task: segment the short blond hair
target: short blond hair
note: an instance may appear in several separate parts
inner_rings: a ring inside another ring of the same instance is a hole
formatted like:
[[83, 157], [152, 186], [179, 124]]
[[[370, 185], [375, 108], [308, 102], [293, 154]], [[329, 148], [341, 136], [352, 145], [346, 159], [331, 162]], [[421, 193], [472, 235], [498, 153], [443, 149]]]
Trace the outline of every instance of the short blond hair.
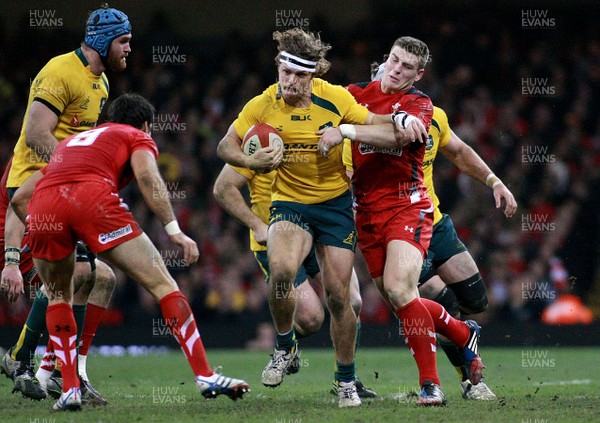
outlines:
[[412, 54], [413, 54], [419, 58], [419, 69], [424, 69], [427, 64], [431, 61], [431, 56], [427, 45], [422, 41], [418, 39], [408, 36], [404, 36], [397, 39], [392, 46], [392, 48], [397, 46]]
[[316, 65], [315, 76], [319, 77], [325, 74], [330, 69], [330, 62], [324, 58], [326, 54], [331, 48], [331, 45], [323, 42], [320, 38], [320, 35], [311, 32], [307, 32], [300, 28], [292, 28], [282, 32], [276, 31], [273, 34], [273, 38], [278, 44], [277, 48], [279, 52], [275, 58], [275, 61], [278, 67], [280, 63], [280, 52], [284, 51], [304, 59], [317, 62]]

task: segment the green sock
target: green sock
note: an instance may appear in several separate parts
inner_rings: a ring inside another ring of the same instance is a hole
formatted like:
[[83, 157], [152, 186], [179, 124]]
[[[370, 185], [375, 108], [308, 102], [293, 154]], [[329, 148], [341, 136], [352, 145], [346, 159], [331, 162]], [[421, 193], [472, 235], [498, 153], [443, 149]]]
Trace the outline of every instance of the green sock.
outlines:
[[437, 340], [437, 344], [442, 347], [443, 350], [451, 363], [455, 368], [461, 381], [468, 379], [469, 375], [467, 370], [464, 364], [462, 351], [453, 343], [447, 340], [443, 340], [438, 337]]
[[80, 341], [85, 319], [86, 308], [86, 304], [82, 305], [73, 305], [73, 312], [77, 327], [77, 337], [76, 344], [78, 347]]
[[288, 352], [292, 350], [296, 343], [295, 331], [293, 327], [292, 330], [287, 333], [283, 334], [277, 333], [276, 338], [276, 345], [277, 349], [288, 351]]
[[355, 380], [355, 363], [354, 361], [348, 364], [343, 364], [337, 361], [336, 360], [336, 365], [335, 380], [339, 382], [350, 382]]
[[34, 357], [36, 348], [46, 328], [46, 310], [48, 306], [48, 298], [38, 289], [26, 322], [23, 328], [16, 345], [13, 348], [12, 356], [14, 360], [30, 363]]

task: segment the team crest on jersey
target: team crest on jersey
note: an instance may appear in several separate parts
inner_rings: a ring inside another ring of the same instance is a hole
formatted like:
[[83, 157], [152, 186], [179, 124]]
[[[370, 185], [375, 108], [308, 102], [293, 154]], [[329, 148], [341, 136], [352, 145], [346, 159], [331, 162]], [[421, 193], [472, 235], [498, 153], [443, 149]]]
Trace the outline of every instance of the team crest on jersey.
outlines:
[[358, 149], [361, 154], [366, 154], [379, 153], [392, 155], [397, 156], [402, 156], [402, 147], [395, 148], [393, 149], [376, 147], [362, 143], [359, 143]]
[[434, 141], [432, 135], [428, 135], [428, 137], [426, 143], [426, 147], [425, 147], [428, 151], [432, 149], [434, 145]]
[[396, 102], [396, 103], [392, 105], [392, 109], [393, 111], [397, 111], [400, 110], [401, 105], [400, 102]]
[[355, 244], [356, 239], [355, 238], [355, 232], [353, 231], [352, 230], [349, 234], [342, 242], [345, 244], [354, 246]]
[[90, 100], [90, 99], [88, 96], [87, 99], [82, 102], [80, 106], [81, 109], [85, 109], [87, 110], [89, 106]]

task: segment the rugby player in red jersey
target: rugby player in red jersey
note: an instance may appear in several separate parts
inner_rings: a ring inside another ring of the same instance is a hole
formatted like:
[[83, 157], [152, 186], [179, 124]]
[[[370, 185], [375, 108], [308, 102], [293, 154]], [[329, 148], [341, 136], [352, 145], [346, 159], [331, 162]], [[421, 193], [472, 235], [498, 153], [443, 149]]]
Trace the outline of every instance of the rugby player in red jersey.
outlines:
[[[62, 394], [54, 406], [54, 410], [81, 409], [80, 385], [75, 366], [76, 324], [71, 306], [71, 277], [73, 272], [75, 243], [78, 239], [84, 241], [91, 250], [127, 273], [149, 291], [159, 303], [164, 320], [180, 345], [194, 373], [196, 385], [204, 397], [210, 398], [224, 394], [235, 400], [248, 391], [248, 384], [242, 380], [234, 379], [217, 374], [209, 366], [204, 347], [188, 302], [169, 273], [156, 248], [120, 201], [118, 191], [135, 178], [146, 202], [163, 225], [171, 241], [183, 249], [185, 261], [191, 265], [197, 261], [199, 254], [196, 243], [180, 230], [156, 163], [158, 152], [156, 144], [149, 135], [154, 109], [147, 100], [136, 94], [125, 94], [116, 99], [109, 108], [108, 123], [68, 138], [58, 145], [49, 164], [26, 181], [13, 196], [12, 204], [21, 220], [27, 216], [31, 253], [49, 298], [46, 320], [48, 332], [61, 365], [63, 376]], [[39, 223], [49, 216], [60, 225], [49, 231]]]

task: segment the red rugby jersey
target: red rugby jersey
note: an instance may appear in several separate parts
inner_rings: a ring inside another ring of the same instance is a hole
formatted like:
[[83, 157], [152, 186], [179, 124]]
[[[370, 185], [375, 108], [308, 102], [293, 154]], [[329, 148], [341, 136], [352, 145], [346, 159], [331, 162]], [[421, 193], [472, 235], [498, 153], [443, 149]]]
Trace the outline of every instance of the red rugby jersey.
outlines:
[[87, 131], [67, 138], [57, 146], [48, 165], [42, 171], [45, 175], [37, 185], [35, 189], [72, 182], [95, 181], [102, 181], [108, 183], [116, 189], [120, 189], [127, 185], [133, 178], [133, 174], [130, 164], [130, 159], [133, 152], [140, 149], [145, 149], [151, 152], [154, 156], [158, 158], [158, 149], [153, 139], [146, 133], [129, 125], [111, 123], [107, 123]]
[[[358, 142], [352, 142], [352, 156], [354, 168], [354, 172], [352, 180], [357, 204], [357, 210], [379, 210], [391, 208], [413, 202], [426, 195], [426, 188], [423, 182], [423, 171], [422, 166], [426, 143], [414, 142], [402, 148], [388, 149], [377, 148]], [[358, 102], [368, 108], [374, 114], [389, 114], [395, 111], [404, 111], [419, 118], [428, 130], [433, 114], [433, 106], [429, 97], [414, 87], [403, 93], [388, 94], [381, 92], [381, 81], [374, 81], [367, 84], [352, 84], [347, 87]]]

